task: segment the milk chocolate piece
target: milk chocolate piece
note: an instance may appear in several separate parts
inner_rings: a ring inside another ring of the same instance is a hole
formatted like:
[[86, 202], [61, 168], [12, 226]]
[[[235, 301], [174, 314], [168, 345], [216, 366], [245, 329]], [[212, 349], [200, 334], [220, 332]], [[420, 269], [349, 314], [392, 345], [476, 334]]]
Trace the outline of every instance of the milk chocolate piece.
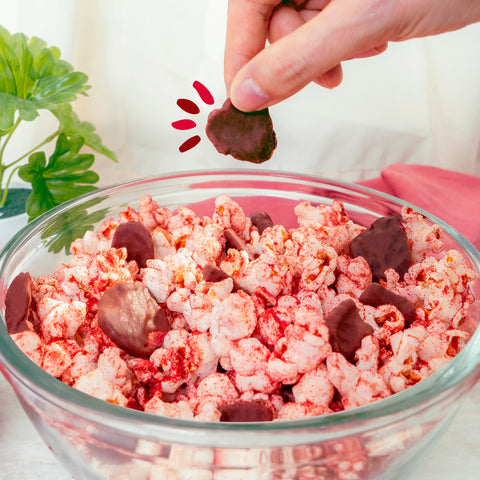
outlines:
[[416, 319], [415, 307], [412, 302], [398, 294], [384, 287], [378, 283], [372, 282], [362, 293], [358, 299], [361, 303], [375, 307], [388, 304], [393, 305], [401, 312], [405, 320], [405, 327], [410, 326]]
[[239, 160], [249, 161], [255, 163], [262, 163], [270, 159], [277, 144], [272, 122], [268, 109], [255, 112], [243, 112], [234, 107], [228, 98], [221, 108], [212, 111], [208, 117], [206, 129], [207, 135], [219, 153], [230, 155]]
[[350, 244], [350, 249], [352, 257], [362, 256], [371, 267], [374, 280], [385, 279], [384, 271], [392, 267], [401, 277], [405, 274], [409, 266], [411, 259], [411, 252], [408, 244], [408, 240], [401, 222], [401, 216], [397, 214], [379, 218], [373, 222], [369, 228], [365, 230], [352, 240]]
[[118, 346], [126, 350], [130, 355], [142, 357], [150, 355], [152, 351], [148, 344], [148, 334], [155, 330], [163, 330], [168, 329], [168, 322], [164, 313], [158, 312], [161, 308], [144, 285], [139, 282], [132, 283], [124, 282], [118, 282], [106, 290], [98, 303], [98, 324], [107, 336]]
[[265, 229], [274, 226], [273, 221], [269, 214], [263, 211], [254, 212], [249, 216], [252, 223], [258, 230], [261, 235]]
[[112, 242], [112, 248], [120, 248], [125, 247], [127, 250], [127, 261], [135, 260], [140, 268], [146, 267], [146, 259], [154, 258], [154, 251], [153, 242], [149, 231], [144, 225], [139, 222], [133, 221], [128, 221], [128, 222], [120, 224], [115, 231]]
[[30, 306], [32, 297], [31, 288], [31, 278], [30, 274], [26, 272], [22, 272], [15, 277], [8, 288], [5, 299], [5, 320], [7, 329], [10, 335], [11, 334], [19, 333], [29, 329], [27, 322], [29, 315]]
[[222, 405], [218, 407], [218, 408], [221, 413], [220, 421], [225, 422], [260, 422], [273, 420], [273, 411], [261, 402], [254, 401], [250, 402], [246, 401], [240, 401], [235, 403]]
[[364, 337], [373, 333], [374, 329], [368, 324], [362, 320], [357, 310], [355, 303], [352, 299], [347, 299], [342, 302], [329, 313], [325, 319], [329, 332], [329, 340], [332, 347], [333, 351], [341, 353], [346, 359], [352, 363], [354, 362], [355, 354], [356, 350], [361, 346], [361, 342]]

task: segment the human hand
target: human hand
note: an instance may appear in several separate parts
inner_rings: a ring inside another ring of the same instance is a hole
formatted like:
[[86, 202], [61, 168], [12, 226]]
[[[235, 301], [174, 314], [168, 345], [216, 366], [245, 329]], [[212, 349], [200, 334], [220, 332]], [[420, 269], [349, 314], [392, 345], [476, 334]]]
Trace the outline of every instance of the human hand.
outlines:
[[[259, 110], [282, 101], [300, 90], [312, 81], [329, 88], [337, 87], [342, 81], [342, 62], [349, 59], [376, 55], [385, 51], [389, 42], [433, 35], [457, 29], [480, 20], [480, 0], [474, 0], [242, 0], [229, 0], [225, 57], [225, 79], [227, 90], [233, 104], [239, 109], [245, 111]], [[265, 47], [267, 38], [271, 44]]]

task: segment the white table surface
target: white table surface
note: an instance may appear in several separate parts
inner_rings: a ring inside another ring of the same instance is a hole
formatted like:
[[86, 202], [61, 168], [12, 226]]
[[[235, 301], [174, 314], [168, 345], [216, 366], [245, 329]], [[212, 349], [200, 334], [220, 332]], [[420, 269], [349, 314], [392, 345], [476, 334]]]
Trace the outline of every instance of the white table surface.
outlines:
[[[6, 379], [0, 373], [0, 480], [72, 480], [72, 478], [58, 462], [29, 421]], [[433, 449], [426, 459], [411, 475], [410, 479], [433, 480], [476, 480], [480, 478], [480, 381], [466, 398], [452, 424]]]

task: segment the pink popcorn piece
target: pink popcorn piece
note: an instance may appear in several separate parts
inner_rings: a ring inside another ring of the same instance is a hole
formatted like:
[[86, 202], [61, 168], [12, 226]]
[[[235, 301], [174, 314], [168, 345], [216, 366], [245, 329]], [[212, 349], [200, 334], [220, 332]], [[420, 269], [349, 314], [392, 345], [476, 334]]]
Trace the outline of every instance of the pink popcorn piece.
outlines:
[[149, 333], [159, 330], [163, 331], [168, 328], [168, 322], [162, 308], [157, 303], [143, 284], [137, 283], [118, 282], [105, 291], [98, 303], [98, 325], [107, 336], [121, 348], [125, 349], [130, 355], [142, 357], [146, 357], [152, 353], [153, 347], [148, 345], [148, 340]]
[[217, 408], [221, 412], [220, 422], [261, 422], [273, 420], [273, 410], [262, 402], [258, 401], [236, 401], [238, 402], [221, 405]]
[[30, 274], [26, 272], [22, 272], [15, 277], [8, 288], [5, 300], [5, 319], [8, 332], [11, 334], [19, 333], [29, 329], [27, 322], [29, 316], [32, 297], [31, 282], [31, 278]]
[[369, 228], [365, 230], [353, 239], [350, 243], [350, 250], [353, 257], [361, 256], [366, 259], [372, 270], [372, 273], [375, 280], [385, 280], [385, 270], [392, 268], [401, 276], [405, 274], [411, 262], [411, 253], [405, 231], [402, 225], [402, 218], [397, 213], [389, 216], [379, 218], [372, 223]]
[[250, 219], [252, 223], [258, 230], [261, 235], [266, 228], [273, 227], [274, 224], [272, 219], [268, 213], [263, 211], [254, 212], [249, 215]]
[[362, 293], [358, 299], [361, 303], [375, 307], [388, 304], [394, 305], [403, 314], [405, 321], [405, 326], [408, 327], [414, 322], [416, 317], [415, 306], [407, 299], [384, 287], [380, 283], [372, 282]]
[[356, 350], [361, 347], [361, 342], [364, 337], [373, 333], [374, 329], [368, 324], [362, 320], [357, 310], [355, 302], [351, 299], [347, 299], [342, 302], [331, 311], [326, 317], [325, 322], [329, 330], [329, 340], [333, 351], [340, 353], [349, 361], [353, 364]]
[[112, 248], [127, 248], [127, 261], [135, 260], [138, 266], [142, 268], [146, 266], [146, 260], [154, 257], [154, 247], [150, 232], [142, 223], [135, 221], [129, 221], [119, 225], [115, 231], [112, 241]]

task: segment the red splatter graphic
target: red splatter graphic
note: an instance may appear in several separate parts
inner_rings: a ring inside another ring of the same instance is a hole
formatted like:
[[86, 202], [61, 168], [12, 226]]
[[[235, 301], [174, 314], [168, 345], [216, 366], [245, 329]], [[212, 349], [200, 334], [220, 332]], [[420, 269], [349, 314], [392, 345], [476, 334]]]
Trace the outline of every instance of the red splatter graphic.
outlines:
[[200, 142], [201, 138], [201, 137], [197, 135], [192, 137], [191, 137], [185, 141], [181, 146], [180, 144], [179, 151], [182, 153], [187, 151], [194, 147]]
[[177, 105], [183, 110], [188, 113], [193, 114], [197, 114], [200, 112], [200, 108], [192, 101], [188, 99], [183, 99], [183, 98], [177, 100]]
[[196, 123], [192, 120], [188, 119], [183, 119], [171, 123], [172, 127], [178, 130], [187, 130], [196, 127]]
[[[201, 99], [206, 105], [214, 105], [214, 97], [207, 87], [198, 81], [194, 81], [193, 86], [199, 95]], [[185, 112], [194, 115], [200, 113], [200, 108], [194, 101], [184, 98], [179, 98], [176, 103]], [[181, 119], [171, 123], [172, 127], [178, 130], [189, 130], [194, 128], [198, 125], [192, 119]], [[190, 137], [180, 145], [179, 150], [182, 153], [187, 151], [193, 148], [201, 141], [201, 137], [198, 135]]]
[[201, 83], [202, 82], [196, 81], [193, 84], [193, 86], [205, 104], [212, 105], [214, 104], [214, 100], [213, 96], [206, 86]]

